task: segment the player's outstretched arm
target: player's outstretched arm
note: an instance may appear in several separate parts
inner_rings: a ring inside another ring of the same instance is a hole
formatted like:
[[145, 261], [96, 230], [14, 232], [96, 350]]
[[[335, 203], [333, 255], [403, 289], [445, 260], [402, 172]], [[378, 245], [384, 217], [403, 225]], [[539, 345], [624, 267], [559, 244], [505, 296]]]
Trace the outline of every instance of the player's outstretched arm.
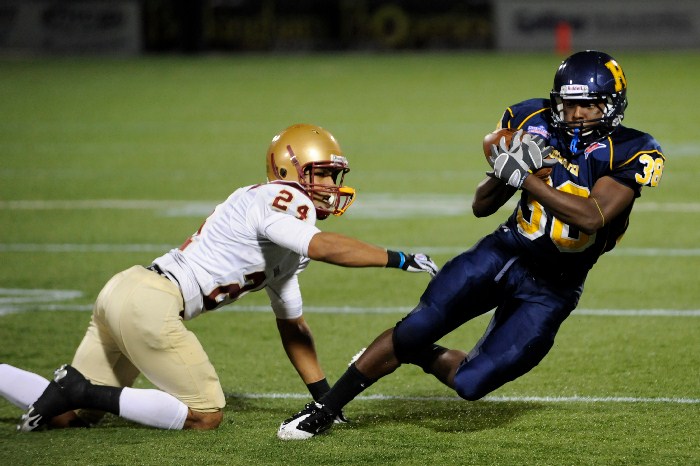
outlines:
[[392, 267], [411, 272], [428, 272], [431, 276], [437, 274], [438, 266], [425, 254], [409, 254], [401, 252], [392, 251], [339, 234], [330, 232], [319, 232], [313, 236], [308, 248], [308, 255], [310, 259], [347, 267]]

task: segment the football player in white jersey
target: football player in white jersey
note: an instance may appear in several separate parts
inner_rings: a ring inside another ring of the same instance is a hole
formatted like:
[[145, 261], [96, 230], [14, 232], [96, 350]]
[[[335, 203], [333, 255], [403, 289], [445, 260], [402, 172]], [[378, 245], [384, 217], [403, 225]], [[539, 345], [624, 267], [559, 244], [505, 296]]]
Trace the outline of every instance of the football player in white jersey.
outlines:
[[[232, 193], [182, 246], [156, 258], [149, 267], [135, 266], [115, 275], [103, 288], [94, 305], [92, 319], [70, 365], [66, 364], [56, 370], [52, 381], [7, 364], [0, 364], [0, 394], [26, 411], [17, 429], [28, 432], [45, 426], [62, 427], [91, 425], [106, 411], [138, 423], [165, 429], [214, 429], [222, 422], [225, 399], [217, 374], [196, 336], [182, 322], [237, 300], [249, 292], [266, 289], [286, 354], [314, 399], [318, 399], [330, 388], [316, 354], [312, 333], [302, 314], [302, 299], [297, 276], [312, 259], [347, 267], [395, 267], [411, 272], [437, 273], [436, 265], [428, 256], [391, 251], [335, 233], [321, 232], [315, 225], [316, 220], [342, 215], [354, 200], [355, 191], [342, 183], [350, 167], [335, 138], [322, 127], [300, 124], [287, 128], [273, 138], [267, 153], [267, 183], [243, 187]], [[159, 389], [130, 388], [139, 372]]]

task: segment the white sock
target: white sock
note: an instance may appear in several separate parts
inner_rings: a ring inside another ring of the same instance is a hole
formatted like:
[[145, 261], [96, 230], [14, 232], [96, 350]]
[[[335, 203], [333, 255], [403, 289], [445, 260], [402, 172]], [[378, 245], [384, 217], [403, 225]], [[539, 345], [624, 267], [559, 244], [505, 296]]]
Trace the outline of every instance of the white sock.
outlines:
[[182, 430], [188, 414], [188, 407], [176, 398], [165, 392], [153, 389], [137, 389], [126, 387], [121, 392], [119, 401], [120, 417], [142, 424], [163, 429]]
[[16, 406], [26, 411], [32, 403], [36, 401], [46, 389], [50, 382], [43, 377], [37, 374], [23, 370], [7, 364], [0, 364], [0, 395]]

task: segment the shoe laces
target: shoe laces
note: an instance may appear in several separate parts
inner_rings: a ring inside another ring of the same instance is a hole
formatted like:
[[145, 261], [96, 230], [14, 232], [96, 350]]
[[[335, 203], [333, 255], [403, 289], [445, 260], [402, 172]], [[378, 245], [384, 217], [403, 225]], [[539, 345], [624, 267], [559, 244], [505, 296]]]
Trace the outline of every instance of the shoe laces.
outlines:
[[313, 402], [306, 405], [304, 412], [310, 415], [303, 421], [299, 424], [306, 426], [313, 427], [324, 426], [333, 422], [335, 416], [326, 406], [319, 403]]

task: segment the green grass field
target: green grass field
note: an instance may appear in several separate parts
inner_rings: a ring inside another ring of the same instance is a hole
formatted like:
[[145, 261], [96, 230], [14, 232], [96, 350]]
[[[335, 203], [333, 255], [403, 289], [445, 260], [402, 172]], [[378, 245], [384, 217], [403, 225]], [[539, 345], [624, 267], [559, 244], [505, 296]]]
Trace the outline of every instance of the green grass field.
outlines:
[[[560, 56], [544, 55], [453, 54], [158, 57], [122, 60], [88, 59], [0, 60], [0, 360], [48, 376], [60, 363], [69, 362], [86, 326], [92, 301], [109, 276], [133, 264], [146, 264], [190, 235], [214, 206], [238, 186], [264, 181], [264, 155], [271, 136], [294, 122], [310, 122], [330, 129], [340, 141], [353, 167], [346, 181], [358, 190], [358, 199], [347, 215], [318, 225], [389, 247], [429, 252], [440, 265], [492, 230], [510, 213], [507, 208], [486, 219], [474, 219], [469, 210], [473, 190], [487, 167], [481, 154], [481, 138], [493, 129], [504, 107], [528, 97], [547, 96]], [[274, 436], [280, 422], [307, 402], [305, 389], [284, 355], [264, 293], [248, 295], [239, 304], [189, 322], [217, 367], [228, 399], [223, 426], [215, 432], [164, 432], [108, 417], [99, 428], [19, 434], [14, 429], [22, 411], [0, 399], [0, 456], [3, 464], [320, 464], [679, 465], [700, 464], [700, 320], [698, 274], [700, 267], [700, 168], [695, 111], [699, 106], [700, 53], [614, 54], [626, 70], [630, 91], [625, 124], [652, 133], [663, 146], [668, 162], [659, 188], [645, 190], [632, 216], [630, 229], [614, 253], [604, 256], [590, 275], [578, 310], [566, 321], [549, 356], [530, 373], [476, 403], [466, 402], [415, 367], [406, 366], [373, 386], [345, 409], [354, 422], [308, 442], [283, 443]], [[427, 276], [384, 270], [350, 270], [314, 263], [301, 277], [307, 313], [327, 375], [332, 382], [343, 373], [349, 358], [413, 306], [427, 282]], [[469, 350], [489, 323], [482, 317], [443, 339], [446, 345]], [[137, 386], [151, 386], [141, 377]]]

